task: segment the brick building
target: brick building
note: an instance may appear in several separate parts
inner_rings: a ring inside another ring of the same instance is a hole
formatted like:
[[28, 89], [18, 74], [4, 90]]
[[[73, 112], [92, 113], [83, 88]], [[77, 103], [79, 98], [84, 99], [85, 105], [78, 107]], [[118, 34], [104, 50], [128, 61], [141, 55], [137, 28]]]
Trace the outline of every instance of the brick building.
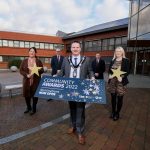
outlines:
[[128, 23], [128, 18], [124, 18], [126, 19], [122, 19], [102, 24], [97, 25], [80, 31], [78, 32], [67, 34], [61, 31], [57, 32], [56, 36], [40, 35], [24, 33], [0, 31], [0, 68], [7, 68], [8, 61], [15, 58], [22, 59], [23, 59], [28, 56], [28, 51], [29, 47], [35, 46], [38, 50], [38, 55], [40, 59], [41, 59], [45, 66], [50, 66], [50, 59], [55, 53], [55, 49], [56, 47], [60, 47], [63, 51], [63, 55], [68, 55], [70, 51], [70, 43], [75, 40], [77, 40], [81, 42], [82, 46], [82, 53], [87, 56], [95, 56], [96, 52], [100, 52], [103, 58], [106, 62], [106, 64], [109, 62], [112, 57], [115, 47], [122, 45], [126, 50], [127, 45]]

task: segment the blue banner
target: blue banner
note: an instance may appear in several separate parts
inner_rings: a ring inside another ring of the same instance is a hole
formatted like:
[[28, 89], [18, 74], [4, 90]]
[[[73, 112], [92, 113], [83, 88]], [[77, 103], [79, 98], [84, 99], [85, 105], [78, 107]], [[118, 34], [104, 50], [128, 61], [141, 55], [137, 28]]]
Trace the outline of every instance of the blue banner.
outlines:
[[69, 78], [59, 77], [55, 77], [44, 75], [41, 79], [40, 83], [36, 91], [35, 96], [36, 97], [47, 99], [51, 99], [69, 101], [75, 101], [80, 102], [95, 103], [106, 104], [105, 82], [104, 80], [84, 80], [76, 78]]

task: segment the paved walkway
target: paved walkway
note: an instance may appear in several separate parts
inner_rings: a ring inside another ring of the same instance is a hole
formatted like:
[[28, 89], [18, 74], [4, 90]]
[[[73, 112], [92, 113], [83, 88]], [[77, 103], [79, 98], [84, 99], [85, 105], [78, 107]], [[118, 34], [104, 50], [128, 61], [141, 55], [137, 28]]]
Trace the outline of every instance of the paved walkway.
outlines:
[[[149, 83], [150, 77], [135, 76], [131, 75], [129, 78], [130, 80], [130, 84], [127, 93], [124, 98], [124, 103], [123, 108], [121, 114], [121, 120], [114, 122], [109, 118], [110, 110], [110, 96], [107, 92], [108, 105], [91, 104], [86, 110], [86, 144], [83, 146], [78, 144], [77, 137], [74, 135], [71, 136], [66, 133], [69, 126], [69, 113], [68, 104], [62, 101], [52, 101], [48, 102], [44, 100], [40, 99], [38, 103], [38, 110], [36, 114], [32, 116], [22, 113], [25, 109], [25, 104], [24, 100], [22, 96], [15, 96], [11, 99], [8, 97], [2, 97], [0, 100], [0, 150], [102, 150], [100, 149], [107, 150], [149, 150], [150, 146], [150, 92]], [[0, 73], [0, 81], [3, 86], [10, 83], [15, 82], [21, 82], [22, 78], [18, 73], [10, 73], [6, 72], [4, 73]]]
[[[124, 100], [124, 107], [123, 107], [120, 120], [115, 122], [108, 118], [109, 115], [110, 105], [105, 105], [93, 104], [87, 108], [86, 113], [86, 144], [82, 146], [78, 144], [76, 136], [71, 136], [66, 134], [68, 127], [69, 121], [68, 116], [63, 115], [68, 114], [68, 106], [66, 103], [59, 101], [52, 101], [48, 102], [43, 100], [39, 100], [38, 107], [38, 113], [32, 116], [23, 114], [25, 107], [23, 98], [19, 96], [13, 97], [13, 99], [6, 98], [2, 98], [0, 101], [0, 142], [1, 143], [0, 147], [1, 150], [67, 150], [98, 150], [102, 149], [107, 150], [115, 149], [120, 150], [129, 150], [127, 149], [140, 150], [145, 149], [149, 150], [150, 144], [150, 103], [149, 99], [150, 95], [150, 89], [145, 89], [129, 88]], [[19, 134], [23, 134], [19, 139], [14, 140]], [[5, 144], [1, 144], [5, 141]]]

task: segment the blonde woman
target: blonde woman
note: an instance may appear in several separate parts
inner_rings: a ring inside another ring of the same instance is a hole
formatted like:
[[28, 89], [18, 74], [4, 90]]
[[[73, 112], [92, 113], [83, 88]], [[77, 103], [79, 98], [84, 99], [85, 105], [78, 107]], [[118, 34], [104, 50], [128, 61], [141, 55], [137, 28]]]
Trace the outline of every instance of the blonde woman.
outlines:
[[[113, 59], [112, 60], [110, 63], [109, 70], [109, 79], [108, 83], [109, 91], [111, 94], [111, 95], [112, 113], [110, 117], [111, 118], [115, 121], [119, 119], [119, 114], [121, 110], [123, 103], [123, 97], [126, 91], [126, 86], [129, 82], [127, 77], [129, 73], [129, 61], [125, 56], [125, 52], [123, 48], [121, 47], [117, 47], [115, 50]], [[111, 69], [118, 69], [116, 68], [121, 67], [121, 71], [127, 72], [126, 73], [122, 75], [118, 78], [112, 76], [113, 73]]]

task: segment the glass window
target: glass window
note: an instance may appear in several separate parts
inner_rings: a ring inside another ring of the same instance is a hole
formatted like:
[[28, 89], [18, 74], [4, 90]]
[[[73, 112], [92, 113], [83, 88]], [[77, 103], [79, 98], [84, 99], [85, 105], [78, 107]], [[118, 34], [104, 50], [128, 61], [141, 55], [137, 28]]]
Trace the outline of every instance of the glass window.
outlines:
[[150, 0], [140, 0], [140, 9], [144, 8], [145, 7], [150, 4]]
[[25, 48], [29, 48], [30, 46], [29, 47], [29, 42], [25, 42]]
[[122, 37], [122, 44], [126, 44], [127, 46], [127, 37]]
[[[45, 59], [43, 58], [45, 57], [40, 57], [39, 59], [42, 61], [43, 64]], [[40, 44], [41, 44], [41, 43], [40, 42]]]
[[2, 40], [0, 40], [0, 46], [2, 46]]
[[117, 38], [116, 39], [115, 44], [117, 45], [121, 45], [121, 37]]
[[45, 63], [50, 63], [50, 59], [49, 58], [45, 58]]
[[150, 40], [150, 31], [149, 33], [141, 35], [142, 36], [137, 37], [138, 40], [147, 40], [147, 44]]
[[138, 12], [139, 2], [139, 0], [132, 0], [131, 4], [132, 6], [132, 15], [133, 15]]
[[49, 48], [52, 49], [54, 49], [54, 45], [53, 44], [49, 44]]
[[64, 49], [64, 44], [62, 44], [62, 49]]
[[102, 43], [101, 40], [98, 40], [98, 45], [100, 48]]
[[34, 42], [30, 42], [30, 47], [34, 47], [35, 45], [35, 43]]
[[40, 43], [36, 42], [35, 45], [36, 48], [40, 48]]
[[93, 46], [92, 41], [89, 41], [88, 43], [88, 47], [92, 47]]
[[99, 49], [98, 44], [98, 40], [94, 40], [96, 41], [93, 41], [93, 44], [92, 51], [98, 51]]
[[66, 44], [66, 48], [67, 52], [71, 52], [71, 44]]
[[109, 40], [109, 45], [114, 45], [115, 44], [115, 40], [116, 39], [112, 38], [110, 39]]
[[97, 47], [98, 45], [98, 41], [96, 40], [97, 41], [93, 41], [93, 47]]
[[7, 62], [11, 60], [9, 59], [12, 57], [6, 56], [2, 56], [2, 58], [3, 62]]
[[0, 62], [3, 62], [3, 59], [1, 55], [0, 58]]
[[20, 41], [20, 47], [23, 48], [25, 47], [25, 45], [24, 41]]
[[54, 44], [54, 49], [59, 48], [59, 44]]
[[106, 40], [105, 38], [102, 42], [102, 46], [107, 46], [108, 42], [107, 38]]
[[150, 32], [150, 21], [149, 17], [150, 13], [150, 4], [149, 6], [145, 8], [141, 11], [140, 10], [139, 17], [139, 21], [138, 32], [138, 36], [142, 34], [144, 34]]
[[110, 38], [108, 41], [108, 50], [114, 50], [115, 40], [114, 38]]
[[13, 41], [8, 41], [8, 43], [9, 47], [13, 47], [14, 46], [13, 42], [14, 43]]
[[14, 47], [19, 47], [20, 46], [19, 43], [20, 45], [19, 41], [14, 41]]
[[49, 44], [47, 43], [45, 43], [45, 49], [49, 49]]
[[108, 39], [103, 39], [102, 42], [102, 50], [108, 50]]
[[1, 41], [3, 42], [3, 46], [8, 46], [8, 41], [6, 40]]
[[88, 48], [88, 42], [86, 40], [85, 44], [85, 48]]
[[40, 43], [40, 49], [44, 49], [44, 43]]

